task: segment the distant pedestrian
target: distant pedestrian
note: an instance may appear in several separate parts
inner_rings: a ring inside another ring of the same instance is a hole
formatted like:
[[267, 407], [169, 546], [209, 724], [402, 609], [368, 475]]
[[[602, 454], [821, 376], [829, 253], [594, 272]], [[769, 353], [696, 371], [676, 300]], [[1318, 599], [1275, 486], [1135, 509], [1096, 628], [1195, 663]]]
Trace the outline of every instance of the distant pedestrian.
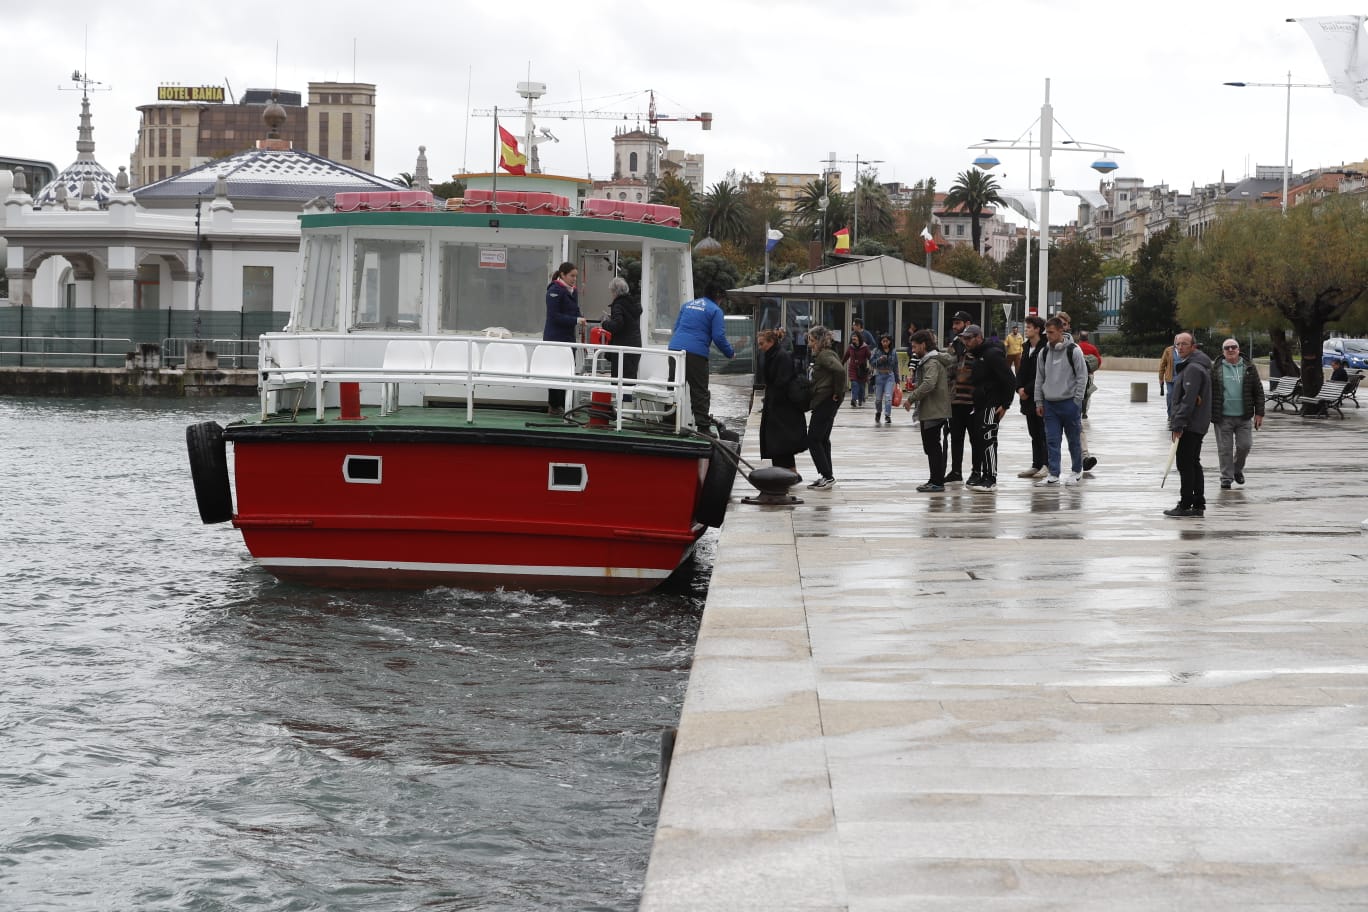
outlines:
[[1025, 321], [1025, 335], [1022, 360], [1016, 374], [1019, 406], [1025, 418], [1031, 441], [1032, 455], [1031, 467], [1018, 473], [1019, 478], [1041, 478], [1048, 473], [1048, 463], [1044, 419], [1037, 411], [1035, 396], [1035, 381], [1038, 359], [1046, 344], [1044, 319], [1036, 315], [1029, 315]]
[[974, 465], [966, 486], [971, 490], [983, 493], [995, 493], [998, 467], [998, 432], [1001, 419], [1015, 396], [1015, 379], [1007, 363], [1002, 344], [984, 338], [983, 330], [977, 324], [969, 324], [962, 333], [966, 347], [975, 354], [971, 376], [973, 392], [973, 415], [971, 437]]
[[1089, 378], [1083, 404], [1082, 418], [1087, 419], [1089, 415], [1089, 407], [1092, 396], [1097, 389], [1094, 376], [1102, 364], [1102, 357], [1098, 348], [1091, 342], [1087, 331], [1080, 331], [1077, 344], [1084, 354], [1085, 363], [1088, 369]]
[[718, 302], [726, 298], [726, 290], [719, 282], [709, 282], [703, 296], [686, 302], [680, 308], [669, 344], [669, 350], [686, 352], [685, 376], [689, 392], [691, 408], [696, 428], [704, 432], [710, 428], [709, 351], [714, 344], [729, 360], [736, 354], [726, 337], [724, 314]]
[[916, 408], [915, 418], [919, 423], [923, 449], [928, 461], [929, 472], [928, 481], [917, 487], [917, 491], [925, 493], [944, 492], [946, 459], [943, 429], [950, 416], [949, 370], [955, 358], [948, 353], [937, 352], [935, 334], [922, 329], [912, 335], [912, 346], [917, 354], [918, 364], [911, 389], [904, 396], [904, 409]]
[[808, 333], [809, 348], [813, 353], [811, 384], [811, 414], [808, 427], [808, 449], [819, 478], [807, 487], [817, 490], [827, 490], [835, 484], [830, 438], [836, 415], [846, 392], [847, 373], [838, 356], [831, 350], [832, 336], [826, 326], [816, 325]]
[[1164, 349], [1159, 362], [1158, 373], [1159, 389], [1165, 400], [1167, 409], [1171, 410], [1171, 395], [1175, 361], [1175, 355], [1174, 346], [1170, 345]]
[[796, 471], [796, 454], [807, 449], [807, 424], [803, 406], [794, 402], [792, 393], [795, 377], [792, 360], [782, 348], [782, 331], [763, 330], [757, 334], [756, 345], [764, 354], [762, 370], [765, 387], [759, 432], [760, 456], [771, 460], [772, 465]]
[[1174, 343], [1176, 361], [1172, 414], [1170, 420], [1172, 439], [1177, 442], [1176, 463], [1180, 478], [1180, 499], [1176, 506], [1163, 512], [1168, 516], [1179, 518], [1204, 516], [1206, 503], [1200, 453], [1204, 437], [1211, 423], [1211, 359], [1195, 347], [1191, 334], [1184, 332], [1175, 336]]
[[1009, 366], [1015, 373], [1021, 364], [1025, 340], [1023, 336], [1019, 325], [1014, 324], [1004, 341], [1004, 348]]
[[[1063, 321], [1056, 316], [1045, 323], [1047, 345], [1035, 363], [1034, 397], [1037, 413], [1043, 420], [1046, 433], [1046, 451], [1048, 475], [1035, 483], [1035, 487], [1051, 487], [1061, 484], [1072, 485], [1081, 482], [1084, 468], [1082, 438], [1081, 411], [1086, 390], [1087, 372], [1082, 350], [1066, 338]], [[1062, 473], [1062, 441], [1067, 438], [1071, 460], [1071, 469], [1067, 476]]]
[[866, 397], [868, 374], [868, 364], [871, 353], [871, 349], [858, 329], [853, 329], [843, 356], [850, 388], [852, 408], [863, 407]]
[[1238, 341], [1230, 337], [1222, 343], [1222, 358], [1211, 367], [1211, 410], [1220, 467], [1220, 484], [1222, 489], [1230, 489], [1232, 484], [1245, 485], [1244, 467], [1253, 442], [1253, 431], [1261, 427], [1265, 411], [1265, 396], [1261, 378], [1252, 362], [1241, 355]]
[[876, 425], [880, 423], [881, 415], [884, 422], [891, 424], [891, 417], [893, 393], [900, 379], [898, 353], [890, 336], [885, 334], [880, 337], [878, 346], [870, 356], [869, 365], [874, 377]]

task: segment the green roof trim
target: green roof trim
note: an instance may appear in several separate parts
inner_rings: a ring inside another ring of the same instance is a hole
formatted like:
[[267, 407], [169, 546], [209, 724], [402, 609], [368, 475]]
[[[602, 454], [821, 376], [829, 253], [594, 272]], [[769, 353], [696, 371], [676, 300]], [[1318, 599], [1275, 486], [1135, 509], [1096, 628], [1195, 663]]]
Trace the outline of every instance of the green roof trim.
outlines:
[[497, 221], [500, 229], [540, 229], [559, 233], [568, 232], [591, 233], [646, 238], [681, 244], [689, 244], [693, 233], [687, 229], [590, 217], [492, 213], [471, 213], [440, 211], [398, 212], [370, 211], [362, 212], [315, 214], [300, 216], [303, 229], [366, 226], [443, 227], [456, 228], [491, 228], [491, 221]]

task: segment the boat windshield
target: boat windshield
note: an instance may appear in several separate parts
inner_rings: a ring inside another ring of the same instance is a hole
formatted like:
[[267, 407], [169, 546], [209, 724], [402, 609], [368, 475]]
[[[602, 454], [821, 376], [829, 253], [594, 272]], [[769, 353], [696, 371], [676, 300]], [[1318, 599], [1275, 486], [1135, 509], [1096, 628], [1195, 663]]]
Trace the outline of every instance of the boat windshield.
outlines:
[[518, 334], [541, 334], [546, 314], [546, 291], [550, 274], [554, 268], [552, 247], [450, 242], [440, 244], [440, 296], [437, 330], [443, 332], [477, 332], [497, 325]]

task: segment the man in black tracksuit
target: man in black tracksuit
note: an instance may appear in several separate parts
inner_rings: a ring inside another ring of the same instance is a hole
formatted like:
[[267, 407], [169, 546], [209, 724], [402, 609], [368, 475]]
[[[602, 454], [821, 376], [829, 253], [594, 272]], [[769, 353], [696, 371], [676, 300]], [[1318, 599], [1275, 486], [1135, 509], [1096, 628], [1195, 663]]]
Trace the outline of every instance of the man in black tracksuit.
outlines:
[[971, 324], [960, 334], [967, 350], [975, 355], [970, 379], [973, 390], [973, 416], [970, 433], [974, 471], [966, 486], [972, 491], [995, 493], [998, 465], [997, 439], [999, 423], [1015, 396], [1016, 382], [1008, 364], [1003, 346], [999, 342], [985, 340], [981, 326]]
[[[949, 470], [945, 477], [945, 482], [962, 482], [963, 443], [972, 421], [972, 390], [970, 379], [974, 355], [966, 347], [961, 334], [972, 321], [971, 314], [960, 310], [952, 317], [951, 332], [945, 349], [955, 356], [955, 361], [950, 370], [949, 383], [951, 394], [951, 418], [945, 425], [945, 448], [947, 452]], [[971, 465], [971, 483], [975, 477], [975, 467]]]

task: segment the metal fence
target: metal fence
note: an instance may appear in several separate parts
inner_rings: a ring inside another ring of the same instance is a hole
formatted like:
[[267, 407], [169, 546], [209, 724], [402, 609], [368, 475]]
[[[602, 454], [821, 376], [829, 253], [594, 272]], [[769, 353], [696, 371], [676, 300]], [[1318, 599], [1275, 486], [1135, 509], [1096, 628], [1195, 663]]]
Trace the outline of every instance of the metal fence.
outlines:
[[215, 353], [220, 367], [236, 369], [253, 369], [257, 367], [260, 344], [259, 337], [250, 339], [213, 339], [173, 338], [169, 337], [162, 340], [161, 345], [163, 364], [167, 366], [183, 366], [189, 346], [196, 342], [205, 344], [208, 350]]
[[129, 338], [46, 336], [0, 336], [0, 364], [24, 367], [121, 367], [126, 356], [134, 347]]

